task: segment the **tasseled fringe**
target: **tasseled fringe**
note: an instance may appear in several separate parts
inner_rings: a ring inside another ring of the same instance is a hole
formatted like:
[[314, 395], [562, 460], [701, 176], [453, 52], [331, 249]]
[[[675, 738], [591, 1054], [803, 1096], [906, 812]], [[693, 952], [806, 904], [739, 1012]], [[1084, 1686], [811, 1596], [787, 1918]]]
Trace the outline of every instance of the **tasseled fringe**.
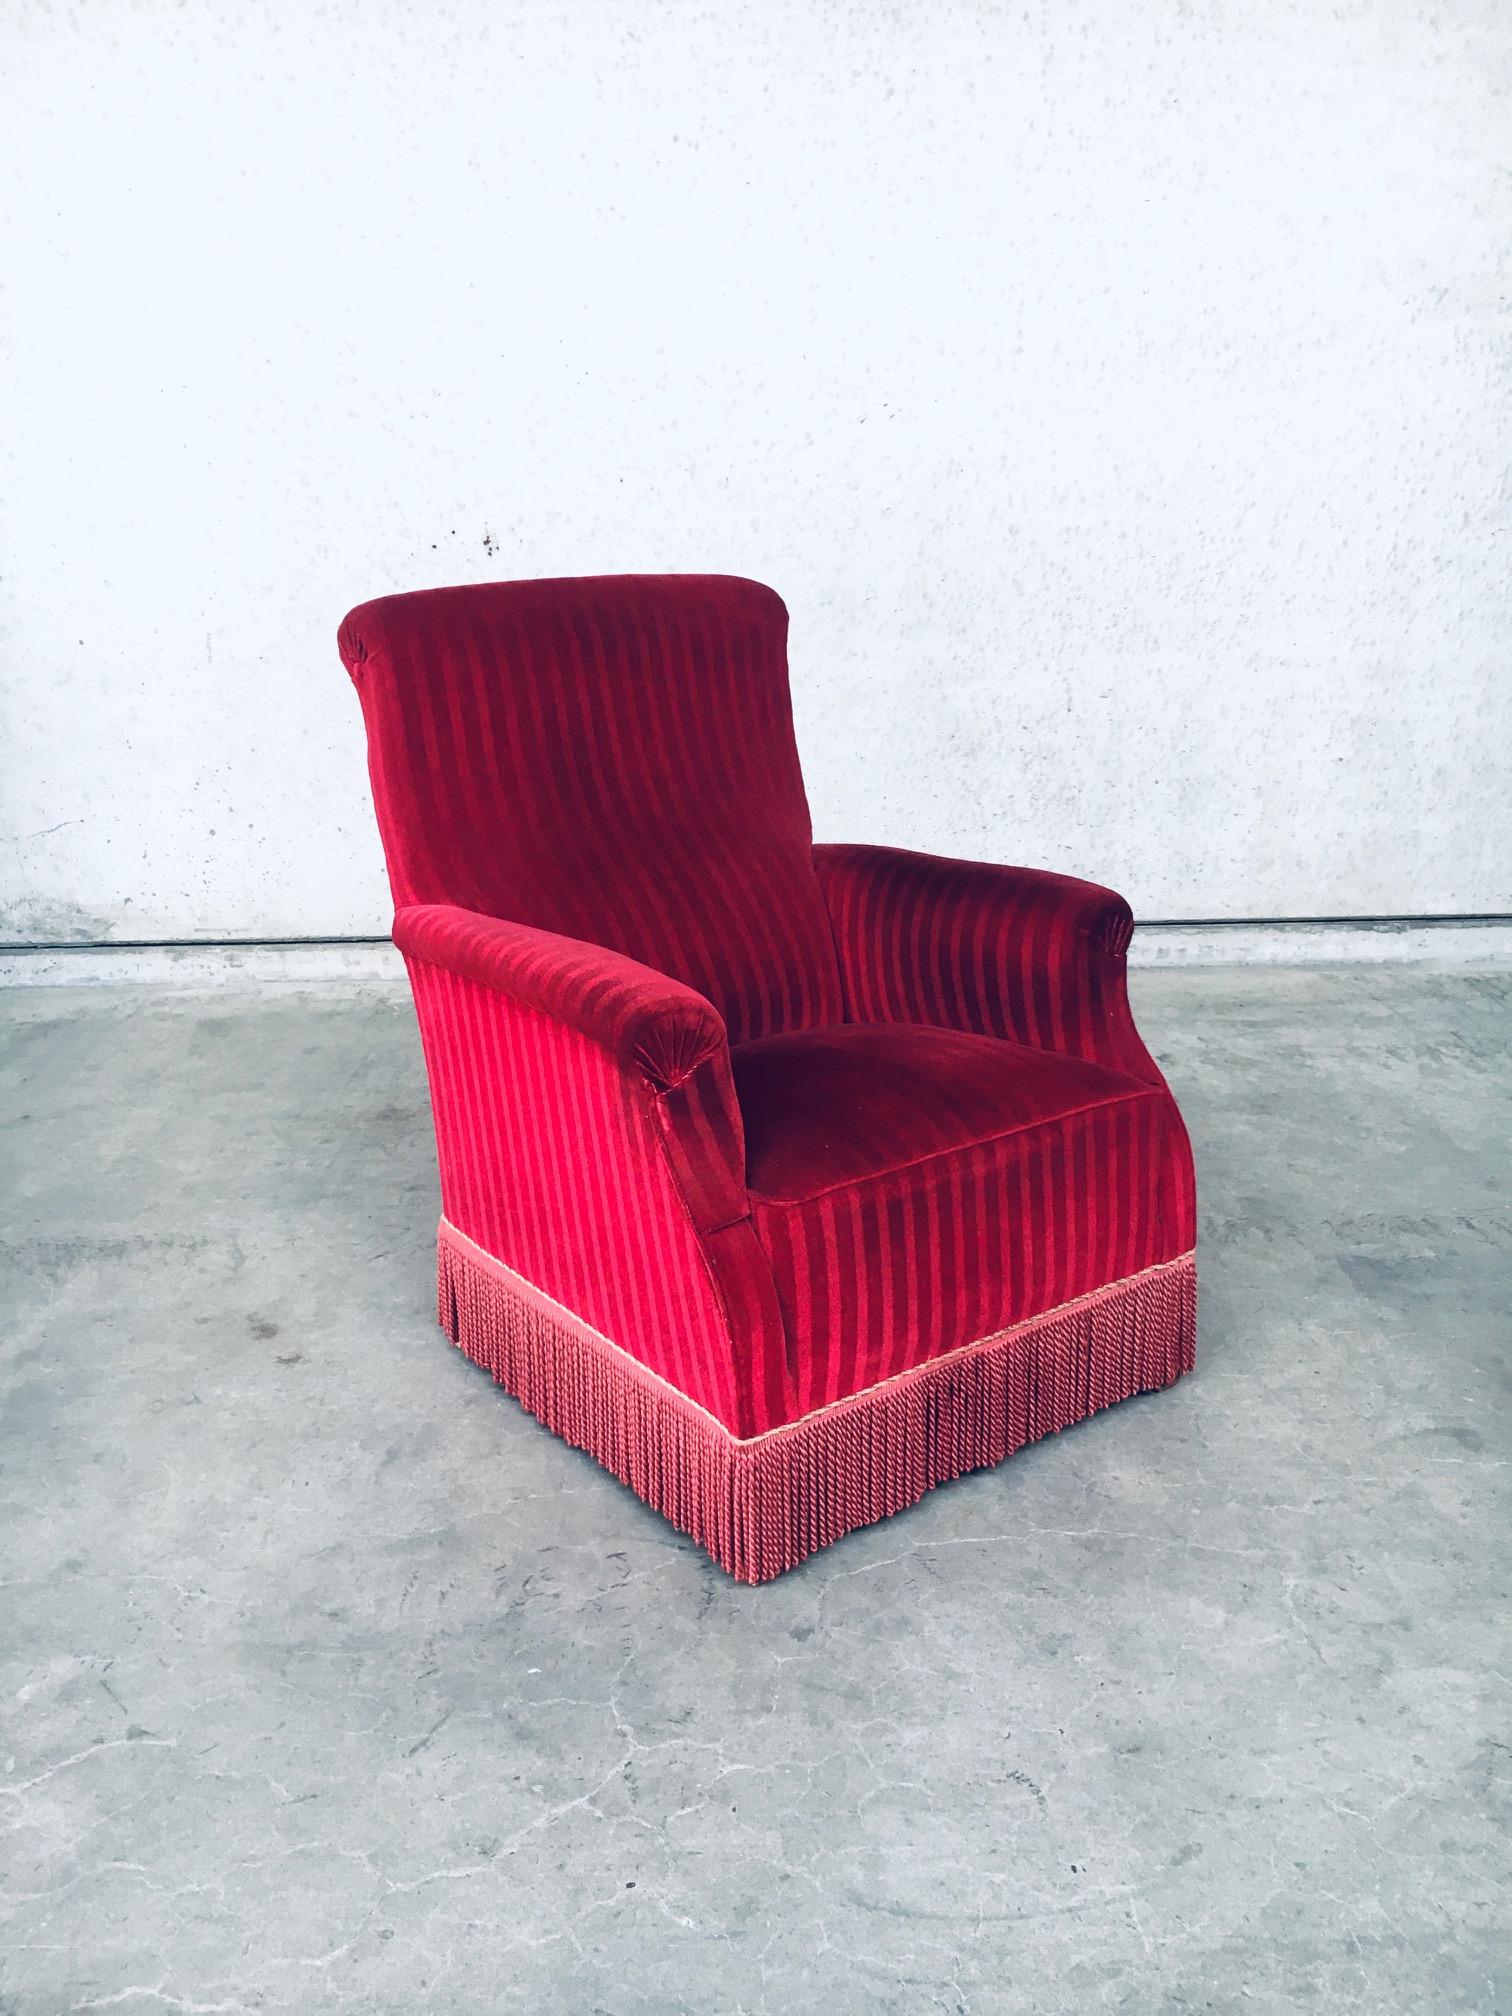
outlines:
[[913, 1505], [932, 1487], [1002, 1459], [1118, 1400], [1171, 1384], [1194, 1363], [1196, 1283], [1193, 1255], [1153, 1268], [750, 1440], [739, 1440], [701, 1408], [443, 1222], [439, 1239], [439, 1321], [453, 1341], [557, 1435], [586, 1452], [699, 1544], [734, 1578], [752, 1584], [772, 1579], [847, 1533]]

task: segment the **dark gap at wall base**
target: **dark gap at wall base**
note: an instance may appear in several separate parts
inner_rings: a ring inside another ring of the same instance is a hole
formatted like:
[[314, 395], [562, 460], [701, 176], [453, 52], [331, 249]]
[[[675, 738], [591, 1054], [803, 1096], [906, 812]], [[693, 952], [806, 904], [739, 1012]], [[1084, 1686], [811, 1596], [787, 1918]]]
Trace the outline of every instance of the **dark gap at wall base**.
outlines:
[[[1159, 919], [1137, 919], [1136, 929], [1201, 930], [1346, 927], [1387, 930], [1420, 927], [1512, 924], [1512, 912], [1482, 913], [1395, 914], [1387, 916], [1329, 916]], [[390, 945], [391, 939], [386, 935], [327, 935], [247, 938], [215, 937], [126, 940], [0, 941], [0, 953], [41, 953], [138, 950], [248, 949], [335, 946], [364, 947]]]

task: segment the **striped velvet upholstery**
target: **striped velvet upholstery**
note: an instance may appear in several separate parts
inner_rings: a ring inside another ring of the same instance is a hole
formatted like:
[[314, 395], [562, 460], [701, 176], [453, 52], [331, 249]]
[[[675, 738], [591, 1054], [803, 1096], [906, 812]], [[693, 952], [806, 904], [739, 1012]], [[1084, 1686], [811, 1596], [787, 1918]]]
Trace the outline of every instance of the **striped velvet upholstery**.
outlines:
[[474, 1241], [707, 1408], [737, 1435], [757, 1432], [790, 1412], [792, 1389], [770, 1267], [757, 1245], [745, 1194], [743, 1136], [723, 1029], [709, 1005], [685, 986], [602, 948], [441, 906], [413, 906], [397, 913], [394, 934], [411, 976], [432, 1090], [445, 1217]]
[[734, 1052], [735, 1083], [745, 1114], [748, 1178], [756, 1232], [772, 1263], [785, 1324], [796, 1346], [800, 1409], [821, 1406], [1186, 1252], [1192, 1243], [1179, 1184], [1172, 1188], [1174, 1106], [1164, 1089], [1103, 1066], [977, 1035], [893, 1022], [769, 1039]]
[[1158, 1261], [1192, 1251], [1196, 1237], [1195, 1176], [1187, 1131], [1158, 1067], [1137, 1032], [1127, 998], [1126, 957], [1134, 922], [1127, 902], [1107, 888], [1043, 871], [955, 861], [878, 846], [819, 846], [813, 852], [835, 929], [849, 1021], [884, 1023], [907, 1021], [960, 1029], [1098, 1063], [1158, 1090], [1160, 1121], [1137, 1158], [1112, 1176], [1111, 1197], [1118, 1215], [1133, 1213], [1150, 1194], [1159, 1198]]
[[[621, 577], [440, 590], [368, 603], [345, 620], [339, 643], [364, 707], [375, 801], [430, 1074], [443, 1191], [442, 1322], [532, 1405], [743, 1572], [774, 1572], [835, 1533], [1120, 1395], [1166, 1381], [1190, 1364], [1194, 1192], [1190, 1149], [1175, 1103], [1130, 1018], [1123, 965], [1133, 920], [1112, 892], [1063, 877], [867, 847], [813, 846], [789, 714], [783, 604], [765, 587], [722, 577]], [[825, 1413], [839, 1405], [866, 1479], [832, 1478]], [[894, 1432], [924, 1433], [942, 1399], [960, 1412], [950, 1449], [898, 1450]], [[815, 1421], [818, 1440], [767, 1446]], [[961, 1357], [990, 1338], [995, 1356]]]
[[396, 906], [444, 902], [609, 946], [690, 984], [715, 1004], [734, 1040], [842, 1019], [840, 986], [830, 928], [811, 858], [811, 826], [791, 725], [786, 662], [787, 611], [776, 594], [752, 582], [721, 578], [625, 577], [439, 590], [387, 598], [352, 611], [340, 630], [341, 651], [360, 693], [368, 729], [371, 773]]
[[1125, 957], [1134, 926], [1125, 899], [1102, 887], [1048, 872], [950, 860], [889, 847], [820, 846], [813, 850], [841, 958], [847, 1021], [918, 1022], [970, 1030], [1099, 1061], [1156, 1084], [1162, 1081], [1131, 1020], [1125, 982]]

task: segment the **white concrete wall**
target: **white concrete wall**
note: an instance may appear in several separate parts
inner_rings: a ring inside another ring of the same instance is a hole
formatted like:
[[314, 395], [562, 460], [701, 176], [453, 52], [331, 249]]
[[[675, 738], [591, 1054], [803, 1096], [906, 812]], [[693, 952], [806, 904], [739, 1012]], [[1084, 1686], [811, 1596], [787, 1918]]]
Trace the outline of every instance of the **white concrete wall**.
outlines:
[[4, 921], [15, 940], [375, 932], [388, 918], [353, 700], [333, 649], [335, 622], [359, 598], [436, 582], [624, 569], [726, 569], [770, 580], [790, 601], [798, 720], [818, 832], [1075, 869], [1116, 883], [1152, 918], [1512, 911], [1512, 354], [1512, 8], [1503, 0], [1065, 0], [625, 0], [276, 0], [84, 1], [6, 11], [9, 346], [18, 399], [4, 439]]

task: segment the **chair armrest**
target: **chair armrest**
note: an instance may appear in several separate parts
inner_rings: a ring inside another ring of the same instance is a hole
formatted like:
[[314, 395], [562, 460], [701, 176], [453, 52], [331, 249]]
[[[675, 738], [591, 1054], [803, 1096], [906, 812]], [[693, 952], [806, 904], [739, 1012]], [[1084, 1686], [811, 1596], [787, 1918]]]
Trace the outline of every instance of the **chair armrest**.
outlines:
[[1134, 923], [1125, 899], [1098, 885], [1039, 870], [963, 862], [890, 848], [859, 845], [822, 845], [814, 848], [815, 868], [831, 915], [850, 1014], [857, 1021], [915, 1021], [974, 1031], [1102, 1063], [1153, 1084], [1165, 1082], [1135, 1029], [1127, 998], [1125, 958]]
[[521, 1010], [545, 1016], [595, 1047], [648, 1106], [663, 1142], [690, 1223], [704, 1233], [748, 1215], [743, 1122], [733, 1083], [725, 1024], [710, 1002], [685, 984], [605, 947], [449, 905], [425, 905], [404, 908], [396, 914], [392, 937], [414, 972], [416, 962], [440, 970]]
[[750, 1223], [742, 1118], [734, 1090], [724, 1023], [694, 989], [605, 948], [444, 904], [401, 909], [393, 931], [409, 970], [430, 1080], [444, 1215], [458, 1230], [745, 1436], [784, 1418], [793, 1378], [772, 1273]]
[[513, 1000], [569, 1026], [607, 1051], [621, 1069], [639, 1075], [659, 1093], [679, 1087], [705, 1060], [727, 1052], [727, 1029], [713, 1005], [689, 986], [605, 947], [450, 905], [431, 904], [402, 908], [395, 917], [392, 937], [402, 953], [509, 995]]

